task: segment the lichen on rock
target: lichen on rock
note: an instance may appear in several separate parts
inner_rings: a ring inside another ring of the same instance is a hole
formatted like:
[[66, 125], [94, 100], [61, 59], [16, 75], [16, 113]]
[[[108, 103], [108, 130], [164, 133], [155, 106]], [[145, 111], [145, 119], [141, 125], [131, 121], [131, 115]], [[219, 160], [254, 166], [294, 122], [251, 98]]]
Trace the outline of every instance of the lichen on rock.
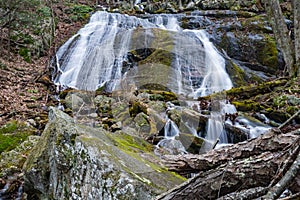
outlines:
[[126, 133], [118, 131], [114, 133], [110, 133], [101, 128], [93, 128], [74, 123], [74, 120], [66, 114], [54, 108], [50, 108], [49, 121], [38, 143], [34, 148], [28, 158], [24, 166], [25, 182], [25, 191], [31, 198], [35, 195], [41, 198], [48, 199], [98, 199], [150, 199], [164, 191], [171, 188], [185, 180], [167, 171], [159, 165], [152, 151], [152, 145], [137, 136], [132, 136]]

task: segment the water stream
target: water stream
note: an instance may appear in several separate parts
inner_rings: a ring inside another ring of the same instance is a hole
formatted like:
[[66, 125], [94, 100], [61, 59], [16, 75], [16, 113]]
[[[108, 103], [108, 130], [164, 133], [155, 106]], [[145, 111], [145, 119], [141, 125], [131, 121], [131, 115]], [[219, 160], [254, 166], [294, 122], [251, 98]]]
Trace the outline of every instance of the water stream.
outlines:
[[[225, 60], [210, 41], [207, 33], [203, 30], [183, 30], [180, 26], [178, 21], [179, 15], [151, 15], [141, 18], [115, 13], [102, 12], [97, 12], [91, 17], [90, 22], [71, 38], [58, 50], [55, 61], [56, 69], [53, 73], [53, 82], [61, 87], [70, 87], [82, 90], [93, 91], [100, 87], [105, 87], [106, 91], [122, 90], [129, 87], [139, 88], [146, 84], [153, 83], [165, 86], [173, 92], [191, 98], [196, 98], [232, 88], [232, 83], [225, 69]], [[205, 140], [208, 145], [204, 151], [211, 149], [218, 139], [222, 143], [227, 143], [227, 138], [224, 128], [225, 114], [236, 112], [235, 107], [226, 103], [226, 96], [212, 101], [217, 101], [218, 106], [212, 108], [208, 122]], [[177, 126], [171, 119], [167, 119], [164, 129], [166, 139], [171, 142], [180, 132]], [[149, 55], [157, 53], [158, 59], [153, 58], [147, 62], [132, 62], [132, 56], [143, 57], [151, 56]], [[199, 134], [193, 130], [194, 136]], [[138, 55], [134, 55], [138, 52], [143, 52]], [[140, 0], [134, 3], [139, 4]]]

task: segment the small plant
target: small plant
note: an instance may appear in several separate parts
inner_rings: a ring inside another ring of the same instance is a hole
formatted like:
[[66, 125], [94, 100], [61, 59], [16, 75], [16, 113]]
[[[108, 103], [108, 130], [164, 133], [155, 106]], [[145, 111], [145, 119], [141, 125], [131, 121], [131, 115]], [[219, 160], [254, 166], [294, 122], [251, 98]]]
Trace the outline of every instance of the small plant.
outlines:
[[33, 88], [35, 89], [28, 89], [27, 92], [30, 93], [38, 93], [38, 88]]
[[45, 6], [41, 7], [37, 10], [37, 12], [40, 16], [44, 18], [49, 17], [51, 17], [51, 11], [49, 7]]
[[9, 69], [8, 68], [6, 65], [1, 62], [0, 63], [0, 69], [5, 70]]
[[75, 4], [77, 5], [72, 5], [70, 9], [66, 12], [73, 15], [70, 16], [70, 17], [72, 21], [76, 21], [80, 20], [79, 21], [88, 19], [90, 15], [90, 12], [94, 11], [92, 10], [94, 9], [86, 5], [79, 5]]
[[19, 55], [21, 55], [26, 62], [31, 62], [31, 54], [28, 48], [21, 48], [19, 51]]

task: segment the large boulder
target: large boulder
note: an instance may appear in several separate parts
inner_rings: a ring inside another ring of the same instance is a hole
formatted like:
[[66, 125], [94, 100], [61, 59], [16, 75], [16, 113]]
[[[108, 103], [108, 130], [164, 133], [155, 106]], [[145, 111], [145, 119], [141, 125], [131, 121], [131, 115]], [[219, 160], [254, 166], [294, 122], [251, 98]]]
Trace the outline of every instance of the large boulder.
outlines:
[[38, 143], [34, 148], [28, 158], [24, 166], [25, 191], [29, 198], [50, 199], [150, 199], [184, 181], [182, 177], [169, 172], [162, 168], [158, 163], [157, 159], [154, 155], [152, 146], [141, 138], [118, 131], [110, 133], [101, 128], [94, 128], [74, 123], [73, 119], [63, 112], [55, 108], [51, 108], [49, 114], [49, 121]]

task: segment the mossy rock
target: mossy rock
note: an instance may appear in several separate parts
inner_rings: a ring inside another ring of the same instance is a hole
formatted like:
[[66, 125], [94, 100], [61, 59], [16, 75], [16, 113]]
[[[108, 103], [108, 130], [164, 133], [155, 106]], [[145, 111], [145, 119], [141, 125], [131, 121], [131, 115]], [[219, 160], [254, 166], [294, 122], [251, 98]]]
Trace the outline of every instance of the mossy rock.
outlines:
[[[131, 135], [120, 131], [112, 133], [99, 128], [94, 128], [76, 124], [69, 116], [54, 108], [50, 108], [49, 122], [38, 143], [30, 153], [24, 167], [26, 193], [31, 197], [36, 195], [40, 198], [68, 199], [75, 195], [84, 199], [89, 197], [93, 198], [104, 198], [111, 197], [114, 199], [153, 199], [155, 196], [172, 188], [186, 180], [185, 178], [170, 172], [160, 166], [158, 158], [156, 158], [153, 152], [153, 146], [140, 137]], [[56, 182], [56, 185], [49, 185], [50, 180]], [[83, 173], [86, 178], [82, 178]]]
[[247, 100], [243, 101], [233, 101], [232, 103], [236, 108], [238, 111], [242, 111], [246, 112], [247, 111], [259, 111], [263, 109], [263, 108], [260, 103], [255, 102], [251, 100]]
[[187, 152], [194, 154], [199, 154], [201, 147], [204, 141], [202, 139], [191, 134], [184, 133], [180, 133], [177, 139], [181, 141], [182, 144], [185, 148]]
[[142, 112], [146, 114], [147, 116], [147, 108], [148, 108], [147, 104], [144, 103], [139, 101], [132, 101], [134, 102], [130, 102], [129, 105], [129, 112], [131, 117], [133, 117], [138, 116], [136, 115]]
[[226, 70], [230, 77], [233, 83], [234, 87], [238, 87], [243, 86], [247, 84], [248, 78], [244, 70], [243, 70], [231, 60], [226, 60]]
[[35, 129], [31, 127], [26, 125], [25, 123], [16, 121], [11, 121], [1, 127], [0, 130], [0, 153], [4, 152], [5, 151], [9, 151], [15, 148], [27, 139], [28, 136], [35, 134], [36, 130]]
[[15, 173], [20, 173], [22, 170], [23, 164], [25, 163], [26, 159], [31, 150], [40, 138], [41, 137], [37, 136], [30, 135], [21, 143], [16, 146], [13, 150], [9, 151], [2, 152], [0, 155], [0, 161], [1, 159], [0, 166], [0, 178], [3, 177], [11, 176]]
[[138, 93], [146, 93], [150, 94], [150, 100], [158, 100], [162, 101], [162, 100], [166, 102], [171, 101], [177, 100], [178, 98], [176, 94], [170, 91], [161, 90], [149, 89], [142, 89], [138, 91], [140, 92]]
[[283, 111], [274, 111], [270, 113], [269, 112], [268, 116], [271, 120], [275, 120], [274, 121], [279, 123], [283, 123], [287, 120], [289, 119], [290, 115], [287, 113]]
[[252, 84], [246, 86], [242, 86], [237, 88], [233, 88], [229, 90], [216, 93], [209, 95], [208, 96], [199, 98], [199, 100], [204, 99], [208, 99], [206, 100], [213, 99], [217, 99], [214, 97], [221, 95], [226, 96], [229, 98], [242, 100], [240, 99], [248, 99], [257, 95], [262, 94], [273, 92], [275, 89], [281, 86], [284, 86], [288, 81], [287, 79], [283, 78], [281, 79], [280, 79], [263, 83], [257, 84], [258, 85]]
[[149, 116], [142, 112], [142, 113], [137, 114], [135, 118], [134, 119], [135, 122], [137, 127], [138, 127], [139, 132], [150, 133], [151, 129], [151, 128], [150, 124], [148, 120]]
[[255, 15], [257, 16], [253, 16], [250, 18], [243, 19], [241, 25], [242, 23], [243, 30], [251, 30], [252, 32], [259, 33], [268, 33], [268, 34], [272, 33], [272, 30], [268, 21], [267, 16], [263, 15]]
[[269, 71], [274, 72], [275, 72], [278, 70], [277, 66], [279, 66], [278, 57], [278, 52], [276, 43], [275, 39], [265, 34], [264, 39], [260, 44], [257, 45], [258, 59], [258, 61], [262, 64], [268, 67]]
[[171, 92], [171, 90], [167, 87], [163, 85], [155, 83], [147, 83], [147, 84], [140, 86], [140, 88], [138, 89], [143, 90], [153, 90], [164, 91]]

